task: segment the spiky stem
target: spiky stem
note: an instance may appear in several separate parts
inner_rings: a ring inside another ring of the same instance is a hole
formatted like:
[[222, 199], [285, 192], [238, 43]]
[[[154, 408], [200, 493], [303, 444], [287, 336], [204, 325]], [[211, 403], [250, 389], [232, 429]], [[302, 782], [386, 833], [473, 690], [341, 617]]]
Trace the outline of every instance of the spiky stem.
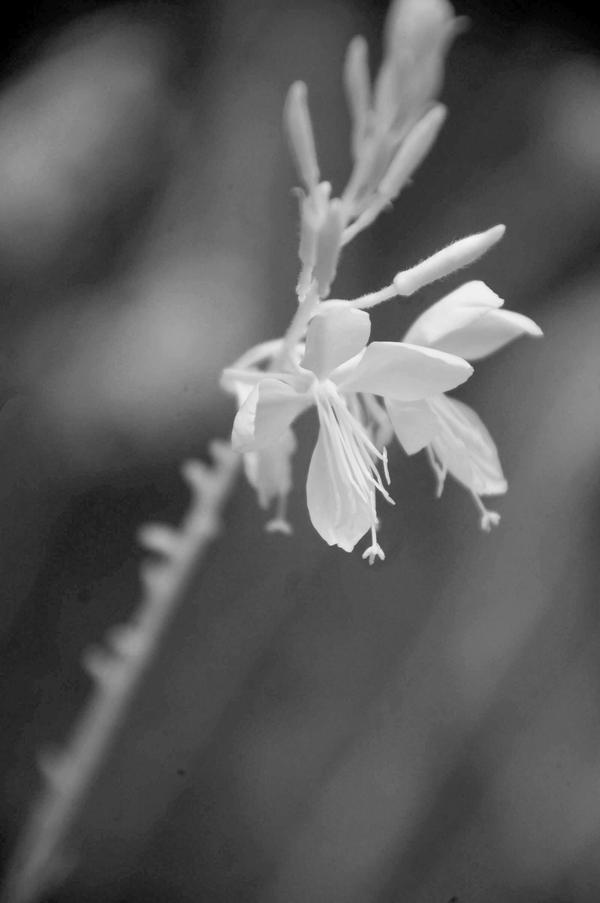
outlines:
[[140, 532], [140, 543], [159, 557], [155, 562], [146, 563], [142, 569], [143, 596], [136, 613], [128, 624], [113, 628], [107, 638], [107, 648], [91, 649], [84, 655], [83, 664], [95, 683], [88, 703], [74, 726], [71, 737], [63, 751], [42, 756], [40, 766], [46, 785], [35, 804], [15, 851], [1, 899], [2, 903], [33, 903], [53, 884], [61, 880], [70, 865], [67, 842], [79, 813], [107, 752], [113, 743], [131, 702], [166, 629], [185, 594], [189, 576], [198, 566], [219, 530], [221, 512], [231, 493], [239, 467], [239, 458], [226, 443], [216, 442], [211, 444], [212, 466], [192, 461], [184, 465], [183, 474], [192, 491], [191, 505], [179, 529], [158, 525], [146, 525]]

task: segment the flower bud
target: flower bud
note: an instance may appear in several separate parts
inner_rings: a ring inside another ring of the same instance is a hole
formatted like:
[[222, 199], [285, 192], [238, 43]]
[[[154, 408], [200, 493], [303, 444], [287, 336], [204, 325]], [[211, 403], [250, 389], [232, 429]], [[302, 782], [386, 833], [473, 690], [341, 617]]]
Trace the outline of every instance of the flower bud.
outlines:
[[385, 175], [378, 186], [378, 194], [382, 196], [388, 201], [394, 200], [402, 188], [411, 177], [430, 151], [446, 118], [446, 108], [438, 103], [415, 124], [404, 140], [393, 158]]
[[320, 176], [311, 121], [306, 98], [307, 92], [306, 85], [300, 81], [293, 84], [289, 90], [284, 109], [284, 120], [298, 171], [309, 192], [318, 185]]
[[408, 270], [399, 273], [393, 278], [394, 285], [399, 295], [404, 296], [411, 295], [426, 285], [443, 278], [459, 269], [472, 263], [484, 254], [501, 239], [506, 229], [503, 225], [497, 225], [484, 232], [470, 236], [457, 241]]
[[358, 158], [367, 127], [371, 103], [371, 88], [368, 61], [368, 46], [363, 36], [357, 36], [350, 42], [346, 55], [344, 67], [344, 81], [348, 105], [350, 112], [353, 126], [352, 135], [352, 150], [354, 159]]
[[416, 58], [437, 49], [452, 26], [455, 18], [452, 5], [446, 0], [395, 0], [388, 13], [384, 30], [386, 54], [393, 54], [408, 47]]
[[314, 277], [317, 283], [320, 298], [326, 297], [336, 273], [339, 256], [342, 245], [342, 237], [346, 222], [345, 208], [340, 200], [336, 199], [330, 202], [325, 221], [319, 232], [317, 242], [316, 261], [314, 269]]

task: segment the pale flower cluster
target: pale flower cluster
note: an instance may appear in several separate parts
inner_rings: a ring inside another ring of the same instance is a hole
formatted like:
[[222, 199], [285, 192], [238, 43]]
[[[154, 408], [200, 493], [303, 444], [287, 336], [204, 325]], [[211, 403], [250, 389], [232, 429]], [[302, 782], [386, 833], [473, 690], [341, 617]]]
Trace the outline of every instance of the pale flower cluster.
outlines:
[[386, 447], [395, 436], [408, 455], [425, 449], [437, 478], [439, 495], [448, 472], [468, 490], [477, 504], [485, 531], [498, 523], [500, 515], [486, 508], [481, 498], [506, 492], [507, 485], [493, 440], [474, 410], [445, 394], [469, 379], [473, 372], [472, 362], [487, 356], [520, 335], [541, 336], [540, 328], [528, 317], [502, 309], [502, 300], [482, 282], [469, 281], [437, 302], [418, 318], [401, 341], [370, 342], [370, 309], [390, 299], [407, 296], [475, 261], [503, 236], [503, 225], [458, 241], [411, 268], [398, 273], [385, 288], [353, 300], [328, 300], [342, 248], [395, 200], [432, 147], [445, 117], [445, 108], [434, 99], [442, 84], [445, 55], [461, 25], [447, 0], [395, 0], [387, 16], [383, 62], [373, 85], [369, 74], [366, 44], [362, 38], [354, 39], [347, 52], [344, 77], [352, 124], [353, 169], [347, 186], [339, 198], [331, 197], [331, 184], [321, 180], [304, 83], [292, 85], [285, 105], [285, 121], [300, 180], [300, 273], [297, 285], [298, 306], [284, 337], [254, 347], [223, 373], [223, 386], [236, 395], [239, 409], [233, 426], [232, 447], [243, 453], [246, 474], [264, 508], [275, 504], [275, 515], [266, 528], [290, 533], [285, 506], [292, 483], [292, 458], [297, 444], [291, 426], [306, 409], [315, 407], [320, 428], [307, 475], [306, 492], [308, 511], [314, 527], [328, 544], [350, 551], [366, 533], [371, 538], [363, 556], [371, 561], [385, 556], [378, 542], [377, 496], [392, 504]]

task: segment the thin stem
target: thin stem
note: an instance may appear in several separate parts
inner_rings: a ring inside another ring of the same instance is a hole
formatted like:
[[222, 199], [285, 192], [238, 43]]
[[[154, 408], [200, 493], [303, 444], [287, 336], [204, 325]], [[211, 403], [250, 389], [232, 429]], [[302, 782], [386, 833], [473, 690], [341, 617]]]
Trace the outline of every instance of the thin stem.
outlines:
[[360, 297], [349, 302], [353, 308], [368, 309], [388, 300], [395, 298], [399, 294], [394, 284], [392, 284], [376, 292], [367, 294]]
[[320, 300], [316, 287], [313, 283], [303, 302], [301, 301], [283, 339], [280, 350], [273, 362], [273, 367], [283, 369], [287, 366], [296, 367], [292, 352], [296, 346], [304, 338], [309, 321], [319, 306]]
[[34, 806], [12, 859], [1, 903], [34, 903], [55, 883], [63, 877], [68, 863], [65, 847], [92, 783], [125, 718], [130, 704], [169, 623], [185, 596], [190, 575], [198, 566], [219, 531], [221, 513], [234, 485], [240, 459], [226, 443], [214, 442], [211, 448], [213, 467], [190, 461], [184, 468], [184, 475], [193, 492], [192, 504], [179, 530], [157, 525], [146, 526], [141, 532], [141, 543], [162, 557], [162, 561], [146, 565], [142, 571], [144, 593], [136, 614], [129, 624], [113, 629], [107, 649], [91, 650], [83, 661], [95, 683], [91, 698], [78, 720], [64, 752], [44, 757], [40, 764], [47, 786]]

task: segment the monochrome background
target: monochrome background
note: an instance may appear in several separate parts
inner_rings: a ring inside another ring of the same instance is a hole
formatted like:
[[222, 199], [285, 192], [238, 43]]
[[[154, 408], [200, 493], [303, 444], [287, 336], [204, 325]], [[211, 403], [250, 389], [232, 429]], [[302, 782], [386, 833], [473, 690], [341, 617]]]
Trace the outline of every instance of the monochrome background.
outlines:
[[[399, 202], [348, 249], [333, 293], [346, 298], [373, 289], [451, 240], [502, 222], [508, 226], [504, 241], [465, 278], [484, 278], [512, 308], [535, 318], [546, 333], [542, 341], [521, 340], [482, 365], [460, 396], [475, 406], [497, 441], [510, 488], [497, 505], [503, 522], [492, 535], [481, 534], [469, 495], [451, 482], [438, 502], [425, 458], [390, 454], [396, 508], [381, 510], [385, 563], [375, 566], [325, 546], [309, 524], [302, 490], [315, 422], [302, 422], [291, 509], [295, 536], [266, 535], [253, 494], [241, 484], [226, 512], [226, 529], [209, 560], [195, 604], [179, 612], [77, 825], [78, 863], [51, 901], [208, 903], [596, 903], [600, 890], [600, 661], [598, 552], [600, 531], [600, 30], [583, 3], [455, 2], [472, 22], [451, 53], [442, 98], [451, 112], [437, 145]], [[6, 859], [40, 787], [35, 755], [65, 738], [90, 689], [79, 662], [83, 650], [132, 613], [139, 595], [137, 528], [147, 520], [178, 523], [188, 502], [179, 463], [205, 454], [207, 441], [230, 431], [233, 403], [218, 388], [219, 371], [252, 343], [281, 334], [294, 311], [297, 243], [296, 182], [280, 120], [286, 89], [298, 77], [307, 81], [322, 171], [339, 189], [349, 168], [348, 125], [341, 84], [343, 52], [352, 35], [363, 32], [377, 61], [386, 4], [355, 0], [240, 0], [104, 4], [73, 2], [23, 4], [3, 34], [0, 97], [0, 632], [0, 837]], [[376, 337], [395, 339], [442, 290], [435, 284], [415, 299], [388, 305], [374, 316]]]

